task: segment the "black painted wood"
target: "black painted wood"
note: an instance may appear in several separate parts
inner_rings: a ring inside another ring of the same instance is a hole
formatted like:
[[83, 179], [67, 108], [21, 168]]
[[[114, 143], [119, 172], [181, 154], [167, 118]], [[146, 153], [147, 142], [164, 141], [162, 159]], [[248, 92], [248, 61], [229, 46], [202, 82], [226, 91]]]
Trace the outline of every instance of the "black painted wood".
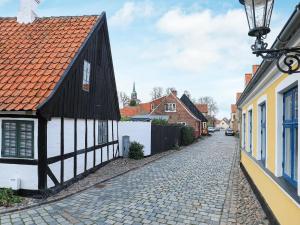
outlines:
[[[57, 117], [62, 117], [86, 119], [113, 120], [119, 120], [120, 116], [117, 93], [113, 66], [106, 18], [105, 13], [99, 20], [97, 24], [67, 70], [59, 83], [55, 88], [54, 92], [50, 96], [43, 104], [38, 107], [38, 112], [46, 118]], [[82, 90], [83, 66], [84, 59], [91, 63], [90, 91], [88, 92]]]
[[62, 184], [64, 181], [64, 158], [63, 160], [64, 152], [64, 119], [65, 118], [61, 117], [61, 133], [60, 137], [61, 135], [60, 148], [60, 160], [61, 164], [60, 173], [61, 177], [60, 175], [60, 183]]
[[46, 168], [47, 174], [51, 180], [52, 180], [55, 185], [59, 185], [59, 181], [57, 180], [55, 176], [52, 172], [50, 168], [47, 166]]
[[[109, 145], [107, 145], [107, 160], [109, 160]], [[107, 131], [108, 133], [109, 132], [108, 125], [108, 120], [106, 124], [107, 126]], [[107, 132], [107, 139], [108, 139], [107, 142], [109, 141], [109, 135]]]
[[[38, 133], [39, 131], [38, 138], [38, 185], [38, 189], [41, 190], [45, 190], [47, 187], [47, 174], [46, 170], [47, 166], [47, 122], [44, 118], [40, 117], [39, 116], [38, 123]], [[24, 162], [21, 164], [27, 164], [33, 162], [35, 160], [29, 160], [19, 159], [16, 161], [20, 162]], [[8, 161], [5, 162], [8, 163]]]
[[74, 179], [77, 175], [77, 118], [75, 118], [74, 123], [74, 170], [73, 168], [74, 175]]
[[88, 135], [87, 120], [86, 118], [85, 123], [85, 149], [84, 164], [84, 171], [88, 170], [87, 169], [87, 148], [88, 142], [87, 144], [88, 140], [87, 139]]
[[93, 123], [93, 148], [94, 146], [93, 155], [93, 167], [97, 166], [96, 165], [96, 147], [95, 149], [96, 143], [96, 129], [95, 131], [96, 127], [96, 122], [94, 118]]
[[[114, 121], [112, 121], [112, 141], [114, 141]], [[113, 158], [115, 158], [115, 147], [113, 144]]]
[[116, 141], [105, 143], [107, 144], [96, 145], [95, 147], [91, 147], [86, 149], [77, 150], [76, 153], [74, 152], [67, 153], [62, 156], [56, 156], [48, 158], [47, 161], [48, 164], [52, 164], [60, 161], [61, 159], [64, 160], [74, 157], [75, 155], [78, 156], [78, 155], [88, 153], [95, 150], [99, 150], [100, 149], [102, 153], [102, 148], [107, 146], [108, 145], [118, 144], [119, 143], [117, 139]]
[[15, 164], [30, 165], [38, 165], [38, 160], [25, 159], [11, 158], [0, 158], [0, 164]]

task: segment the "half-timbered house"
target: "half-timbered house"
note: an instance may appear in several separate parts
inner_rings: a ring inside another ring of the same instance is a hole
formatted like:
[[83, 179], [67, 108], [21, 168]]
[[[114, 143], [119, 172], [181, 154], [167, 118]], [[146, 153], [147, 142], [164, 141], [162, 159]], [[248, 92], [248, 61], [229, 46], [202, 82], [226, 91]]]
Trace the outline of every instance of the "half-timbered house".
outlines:
[[34, 14], [24, 19], [24, 13], [17, 18], [0, 18], [0, 121], [1, 125], [0, 134], [1, 149], [0, 166], [0, 187], [13, 187], [22, 191], [40, 192], [51, 189], [55, 190], [71, 183], [103, 165], [118, 156], [118, 122], [120, 117], [114, 73], [106, 17], [104, 13], [99, 16], [86, 16], [35, 18]]

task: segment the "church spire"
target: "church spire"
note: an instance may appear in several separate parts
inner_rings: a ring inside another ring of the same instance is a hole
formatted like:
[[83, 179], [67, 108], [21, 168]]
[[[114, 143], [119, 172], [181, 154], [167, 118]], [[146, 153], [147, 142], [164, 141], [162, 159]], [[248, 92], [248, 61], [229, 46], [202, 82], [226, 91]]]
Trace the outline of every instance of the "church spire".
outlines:
[[133, 90], [131, 96], [131, 100], [137, 101], [137, 93], [135, 89], [135, 81], [133, 84]]

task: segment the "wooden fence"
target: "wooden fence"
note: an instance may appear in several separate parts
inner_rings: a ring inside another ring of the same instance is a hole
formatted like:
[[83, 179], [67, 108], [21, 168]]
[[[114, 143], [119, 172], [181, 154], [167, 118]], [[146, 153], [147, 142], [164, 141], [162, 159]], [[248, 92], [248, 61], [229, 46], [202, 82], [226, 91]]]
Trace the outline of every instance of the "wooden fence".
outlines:
[[177, 145], [180, 146], [181, 144], [181, 126], [171, 125], [156, 125], [152, 124], [151, 127], [151, 155], [152, 155], [166, 151], [172, 149]]

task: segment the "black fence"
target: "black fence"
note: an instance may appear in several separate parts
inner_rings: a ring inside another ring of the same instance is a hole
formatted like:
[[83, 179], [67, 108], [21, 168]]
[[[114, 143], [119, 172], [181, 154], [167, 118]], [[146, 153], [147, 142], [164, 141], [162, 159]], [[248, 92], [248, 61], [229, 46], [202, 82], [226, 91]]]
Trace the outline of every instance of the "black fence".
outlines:
[[175, 146], [180, 146], [181, 144], [181, 131], [182, 127], [181, 126], [169, 125], [156, 125], [152, 124], [151, 127], [151, 155], [163, 152], [175, 148]]

